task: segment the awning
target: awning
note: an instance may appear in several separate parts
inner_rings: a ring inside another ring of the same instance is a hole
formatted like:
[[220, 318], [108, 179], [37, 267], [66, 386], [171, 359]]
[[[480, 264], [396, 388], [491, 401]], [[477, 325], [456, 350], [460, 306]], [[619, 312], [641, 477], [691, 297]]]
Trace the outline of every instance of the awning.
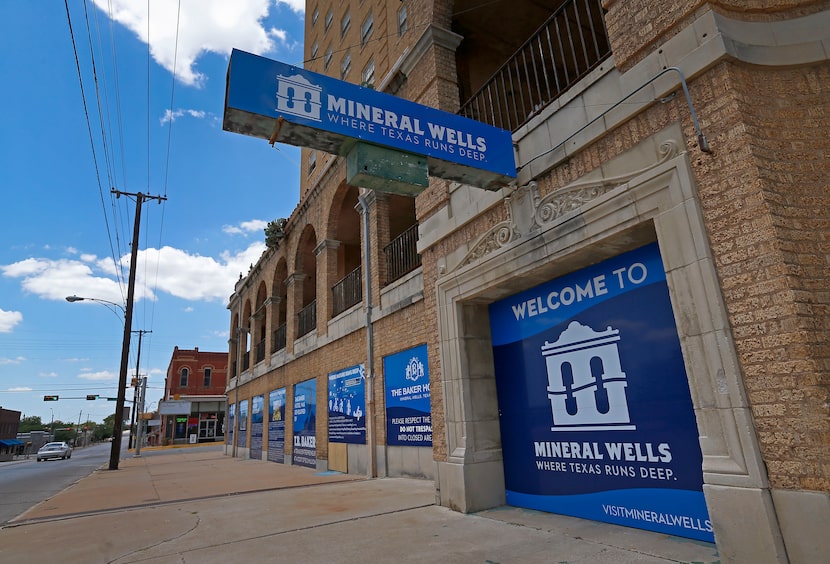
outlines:
[[24, 445], [23, 441], [21, 441], [17, 439], [4, 439], [0, 440], [0, 446], [13, 446]]

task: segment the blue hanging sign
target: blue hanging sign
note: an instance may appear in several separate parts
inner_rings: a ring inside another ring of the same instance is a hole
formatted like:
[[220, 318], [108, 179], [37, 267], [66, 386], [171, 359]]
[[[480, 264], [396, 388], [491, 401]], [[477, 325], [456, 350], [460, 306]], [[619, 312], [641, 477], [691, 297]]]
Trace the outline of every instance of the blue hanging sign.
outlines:
[[250, 458], [257, 459], [261, 459], [263, 444], [263, 425], [264, 395], [256, 395], [251, 400], [251, 442], [249, 454]]
[[247, 434], [248, 406], [249, 400], [246, 399], [239, 402], [239, 415], [238, 428], [237, 447], [246, 447], [247, 443]]
[[285, 420], [286, 388], [280, 388], [271, 391], [269, 394], [268, 415], [268, 435], [267, 458], [270, 461], [284, 463], [285, 439]]
[[715, 542], [702, 489], [702, 457], [690, 392], [658, 245], [653, 243], [491, 304], [490, 317], [508, 504]]
[[311, 379], [295, 384], [294, 389], [293, 422], [293, 464], [316, 469], [316, 379]]
[[328, 441], [335, 443], [366, 444], [365, 395], [365, 366], [361, 364], [328, 374]]
[[231, 55], [228, 71], [223, 126], [225, 130], [341, 155], [346, 155], [355, 142], [360, 141], [426, 157], [430, 175], [489, 189], [499, 189], [517, 176], [511, 133], [480, 122], [286, 64], [234, 49]]
[[415, 347], [383, 358], [386, 404], [387, 444], [403, 446], [432, 446], [432, 435], [430, 393], [430, 380], [426, 344]]

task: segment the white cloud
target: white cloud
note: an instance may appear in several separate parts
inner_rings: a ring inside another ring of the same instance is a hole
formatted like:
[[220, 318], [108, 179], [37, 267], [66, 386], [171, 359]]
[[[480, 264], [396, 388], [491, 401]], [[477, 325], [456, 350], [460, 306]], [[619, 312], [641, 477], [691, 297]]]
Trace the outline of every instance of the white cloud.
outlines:
[[[179, 4], [175, 2], [155, 2], [151, 5], [148, 31], [148, 2], [144, 0], [94, 0], [95, 4], [106, 14], [135, 33], [141, 41], [149, 44], [152, 57], [160, 65], [171, 72], [175, 71], [177, 78], [187, 85], [199, 85], [206, 79], [196, 68], [196, 60], [204, 53], [229, 54], [233, 47], [257, 54], [262, 54], [272, 51], [275, 47], [274, 41], [262, 25], [262, 20], [268, 16], [272, 0], [184, 0]], [[302, 13], [300, 5], [304, 0], [277, 0], [287, 5], [295, 12]]]
[[19, 356], [14, 358], [0, 357], [0, 365], [20, 364], [26, 360], [26, 357]]
[[[145, 299], [156, 300], [156, 292], [164, 292], [190, 301], [209, 301], [226, 299], [232, 292], [240, 273], [246, 274], [251, 264], [255, 264], [266, 249], [263, 239], [234, 254], [226, 250], [217, 258], [194, 255], [182, 250], [164, 246], [160, 249], [147, 249], [139, 252], [135, 296], [136, 300]], [[8, 265], [0, 266], [0, 272], [7, 277], [21, 279], [21, 285], [25, 291], [50, 300], [64, 300], [66, 296], [77, 295], [96, 298], [120, 304], [124, 302], [121, 286], [114, 276], [115, 269], [110, 259], [103, 259], [92, 265], [73, 260], [61, 259], [30, 258]], [[120, 260], [121, 265], [128, 268], [130, 257], [127, 253]], [[0, 315], [0, 324], [4, 316]]]
[[290, 9], [299, 14], [304, 13], [305, 4], [305, 0], [276, 0], [277, 5], [282, 4], [287, 5]]
[[168, 110], [170, 109], [165, 110], [165, 114], [160, 119], [160, 124], [164, 125], [169, 122], [173, 122], [180, 117], [187, 115], [197, 119], [203, 119], [207, 115], [205, 111], [190, 109], [181, 109], [181, 108], [174, 111]]
[[29, 387], [21, 386], [17, 387], [8, 388], [6, 391], [11, 392], [29, 392], [33, 390], [33, 388]]
[[87, 297], [93, 297], [118, 303], [124, 303], [118, 282], [114, 279], [102, 277], [87, 264], [78, 260], [63, 259], [55, 260], [40, 258], [29, 258], [0, 268], [4, 276], [12, 278], [22, 278], [21, 285], [27, 292], [52, 300], [62, 300], [71, 295], [82, 294]]
[[[159, 249], [148, 249], [139, 253], [139, 261], [152, 265], [148, 270], [152, 275], [152, 280], [140, 280], [144, 285], [151, 284], [157, 289], [181, 298], [196, 301], [224, 300], [231, 293], [240, 273], [246, 274], [250, 265], [257, 262], [266, 248], [264, 241], [251, 244], [243, 251], [233, 254], [228, 252], [222, 253], [220, 259], [189, 254], [184, 251], [170, 247], [163, 247]], [[144, 269], [139, 269], [139, 273], [143, 274]]]
[[0, 308], [0, 333], [10, 333], [14, 328], [18, 324], [23, 320], [23, 316], [21, 312], [15, 311], [6, 311]]
[[98, 372], [87, 372], [79, 374], [78, 378], [86, 380], [97, 381], [113, 381], [118, 379], [118, 374], [114, 372], [108, 371], [100, 371]]
[[242, 234], [246, 235], [249, 233], [258, 232], [262, 234], [268, 222], [263, 220], [251, 220], [249, 221], [245, 221], [236, 226], [226, 225], [222, 227], [223, 232], [227, 234]]

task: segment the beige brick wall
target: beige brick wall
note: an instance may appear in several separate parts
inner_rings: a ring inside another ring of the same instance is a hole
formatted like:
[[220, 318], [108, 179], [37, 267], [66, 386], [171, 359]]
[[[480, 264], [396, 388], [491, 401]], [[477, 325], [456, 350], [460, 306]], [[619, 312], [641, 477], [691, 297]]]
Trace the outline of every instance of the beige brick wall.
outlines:
[[[764, 70], [723, 62], [689, 84], [704, 129], [714, 151], [711, 156], [700, 153], [685, 103], [679, 100], [654, 106], [538, 179], [542, 195], [576, 179], [675, 121], [682, 124], [697, 182], [705, 220], [764, 457], [773, 487], [830, 490], [830, 387], [829, 383], [830, 274], [830, 158], [830, 70], [827, 66], [780, 70]], [[437, 243], [424, 254], [427, 318], [435, 319], [434, 289], [438, 261], [504, 219], [503, 207], [497, 206]], [[435, 451], [437, 459], [446, 460], [440, 395], [433, 393]], [[442, 378], [437, 358], [431, 354], [430, 361], [434, 383]], [[437, 339], [436, 326], [429, 332]]]

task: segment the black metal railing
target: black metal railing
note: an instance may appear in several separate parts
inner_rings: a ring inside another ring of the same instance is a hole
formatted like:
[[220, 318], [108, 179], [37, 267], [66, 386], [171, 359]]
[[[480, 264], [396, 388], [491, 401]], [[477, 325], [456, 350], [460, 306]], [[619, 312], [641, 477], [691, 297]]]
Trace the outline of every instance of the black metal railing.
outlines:
[[236, 359], [231, 362], [231, 369], [230, 378], [235, 378], [237, 375], [237, 368], [238, 368]]
[[421, 258], [417, 251], [418, 231], [418, 223], [414, 224], [384, 247], [384, 251], [386, 260], [386, 284], [388, 285], [421, 265]]
[[243, 372], [247, 371], [250, 367], [250, 351], [246, 351], [242, 359], [242, 372]]
[[272, 348], [272, 353], [274, 353], [285, 348], [286, 344], [287, 324], [284, 323], [277, 328], [273, 333]]
[[263, 361], [265, 357], [266, 344], [264, 339], [256, 343], [255, 352], [255, 364]]
[[510, 131], [515, 131], [608, 57], [611, 53], [600, 0], [571, 0], [559, 8], [537, 31], [459, 110], [460, 115]]
[[307, 334], [316, 328], [317, 315], [316, 310], [316, 300], [314, 300], [301, 310], [298, 314], [298, 337], [301, 337]]
[[362, 268], [359, 266], [339, 281], [332, 287], [333, 307], [332, 316], [336, 316], [351, 307], [360, 302], [362, 298], [362, 278], [361, 276]]

